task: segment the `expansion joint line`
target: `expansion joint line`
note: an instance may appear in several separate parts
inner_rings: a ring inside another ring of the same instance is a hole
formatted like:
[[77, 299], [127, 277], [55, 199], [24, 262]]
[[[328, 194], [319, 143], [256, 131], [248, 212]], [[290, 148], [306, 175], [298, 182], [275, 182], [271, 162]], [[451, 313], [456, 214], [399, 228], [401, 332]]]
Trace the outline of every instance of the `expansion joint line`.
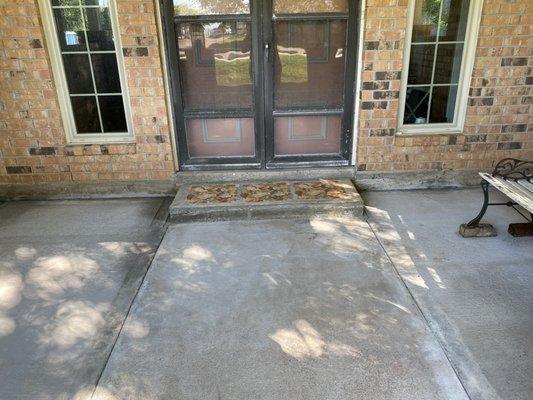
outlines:
[[410, 289], [402, 277], [396, 265], [392, 259], [384, 245], [369, 221], [369, 217], [365, 210], [365, 217], [366, 222], [392, 266], [395, 273], [412, 300], [416, 308], [436, 340], [459, 382], [469, 400], [473, 400], [460, 377], [459, 372], [447, 353], [445, 343], [440, 339], [438, 334], [433, 329], [429, 319], [424, 312]]
[[167, 220], [162, 228], [161, 235], [160, 239], [155, 248], [152, 256], [150, 260], [142, 278], [132, 298], [125, 316], [122, 321], [119, 329], [116, 335], [112, 345], [107, 355], [106, 359], [102, 368], [94, 385], [91, 395], [91, 399], [93, 398], [99, 385], [104, 372], [108, 364], [112, 354], [120, 336], [121, 336], [124, 326], [131, 312], [132, 308], [145, 281], [146, 277], [152, 266], [154, 259], [165, 236], [168, 229], [168, 216]]

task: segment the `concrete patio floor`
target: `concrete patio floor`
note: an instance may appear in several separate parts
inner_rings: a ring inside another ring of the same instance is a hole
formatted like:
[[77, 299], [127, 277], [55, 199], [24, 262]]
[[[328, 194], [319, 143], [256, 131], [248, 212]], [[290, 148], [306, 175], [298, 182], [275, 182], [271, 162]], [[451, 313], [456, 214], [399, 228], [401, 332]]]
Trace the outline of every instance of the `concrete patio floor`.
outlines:
[[95, 399], [266, 399], [328, 400], [357, 398], [366, 399], [466, 399], [461, 386], [441, 349], [415, 308], [382, 249], [365, 222], [352, 219], [316, 218], [307, 221], [264, 221], [184, 224], [169, 227], [95, 393]]
[[[464, 239], [457, 232], [459, 224], [469, 221], [478, 213], [482, 202], [481, 189], [460, 190], [388, 192], [368, 193], [364, 196], [370, 223], [411, 293], [448, 354], [471, 399], [493, 399], [512, 400], [533, 399], [533, 237], [514, 238], [506, 232], [510, 222], [525, 222], [514, 210], [504, 206], [490, 207], [483, 221], [494, 225], [498, 233], [498, 237]], [[503, 195], [491, 190], [491, 201], [508, 201]]]
[[162, 198], [129, 200], [16, 202], [0, 204], [0, 400], [23, 399], [71, 399], [84, 390], [92, 390], [105, 364], [127, 312], [164, 233], [164, 224], [158, 212], [165, 202]]
[[500, 234], [497, 238], [463, 239], [456, 234], [458, 225], [473, 216], [481, 203], [479, 190], [380, 192], [366, 194], [370, 223], [354, 219], [317, 217], [309, 220], [277, 220], [171, 225], [167, 231], [162, 219], [167, 201], [160, 199], [0, 203], [0, 399], [273, 399], [525, 399], [531, 397], [533, 330], [533, 239], [508, 237], [504, 227], [518, 218], [506, 208], [490, 209], [487, 220], [496, 224]]

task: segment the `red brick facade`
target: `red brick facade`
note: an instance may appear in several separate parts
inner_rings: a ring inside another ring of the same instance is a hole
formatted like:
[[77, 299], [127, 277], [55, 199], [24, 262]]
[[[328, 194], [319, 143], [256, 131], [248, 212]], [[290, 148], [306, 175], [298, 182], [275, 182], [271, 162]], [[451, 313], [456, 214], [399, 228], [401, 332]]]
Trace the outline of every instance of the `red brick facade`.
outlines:
[[38, 5], [35, 0], [0, 0], [0, 39], [2, 46], [0, 50], [0, 183], [32, 183], [66, 181], [111, 180], [146, 180], [171, 178], [175, 170], [167, 114], [154, 1], [149, 0], [117, 0], [118, 16], [136, 140], [135, 144], [67, 145], [59, 108]]
[[[171, 178], [175, 172], [174, 153], [171, 143], [155, 4], [154, 0], [116, 0], [136, 141], [132, 144], [82, 145], [67, 145], [59, 108], [37, 0], [0, 0], [0, 184], [110, 180], [154, 180]], [[485, 0], [472, 80], [464, 133], [457, 135], [396, 136], [396, 130], [404, 40], [407, 24], [407, 0], [366, 0], [362, 84], [359, 123], [360, 129], [357, 146], [357, 169], [369, 171], [477, 170], [490, 168], [497, 160], [506, 157], [533, 158], [533, 46], [533, 3], [529, 0]]]
[[499, 160], [506, 157], [533, 159], [533, 3], [529, 0], [485, 0], [483, 8], [465, 125], [463, 133], [458, 135], [397, 136], [396, 132], [403, 51], [407, 20], [407, 0], [367, 0], [364, 40], [361, 104], [359, 123], [360, 130], [357, 148], [357, 166], [359, 171], [379, 171], [470, 170], [489, 169]]

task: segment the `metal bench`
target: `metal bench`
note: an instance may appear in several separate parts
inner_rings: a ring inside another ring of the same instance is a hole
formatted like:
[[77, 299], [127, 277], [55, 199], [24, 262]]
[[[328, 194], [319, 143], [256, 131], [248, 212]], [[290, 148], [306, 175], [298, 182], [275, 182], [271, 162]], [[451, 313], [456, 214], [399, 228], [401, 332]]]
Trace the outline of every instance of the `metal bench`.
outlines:
[[[480, 223], [487, 210], [488, 206], [499, 205], [505, 205], [513, 208], [529, 222], [510, 224], [508, 232], [514, 236], [533, 236], [533, 162], [509, 158], [500, 161], [491, 174], [480, 172], [479, 174], [482, 178], [481, 186], [484, 194], [484, 201], [480, 212], [475, 218], [466, 224], [461, 224], [459, 232], [463, 237], [479, 237], [496, 236], [496, 232], [493, 225]], [[511, 200], [507, 202], [489, 203], [489, 186], [491, 185], [504, 194]], [[523, 210], [516, 207], [521, 206]], [[525, 214], [529, 212], [529, 217]]]

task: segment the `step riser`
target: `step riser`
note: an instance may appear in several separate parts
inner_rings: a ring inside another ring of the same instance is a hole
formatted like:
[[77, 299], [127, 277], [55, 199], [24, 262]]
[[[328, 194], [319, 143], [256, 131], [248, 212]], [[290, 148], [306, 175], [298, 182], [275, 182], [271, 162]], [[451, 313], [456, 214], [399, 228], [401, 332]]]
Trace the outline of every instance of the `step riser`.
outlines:
[[315, 180], [322, 179], [334, 179], [349, 180], [353, 178], [354, 174], [354, 167], [340, 167], [338, 168], [318, 168], [298, 169], [264, 170], [239, 170], [217, 171], [183, 171], [178, 174], [177, 178], [179, 184], [186, 184], [193, 183], [197, 184], [206, 183], [237, 182], [241, 183], [246, 182], [262, 182], [285, 181]]
[[214, 208], [184, 210], [184, 209], [170, 211], [169, 221], [176, 223], [199, 222], [227, 221], [230, 220], [254, 220], [277, 219], [307, 219], [315, 216], [338, 217], [349, 217], [362, 218], [364, 209], [363, 205], [354, 206], [353, 204], [339, 205], [307, 205], [304, 207], [294, 207], [283, 205], [242, 207]]
[[281, 181], [272, 181], [264, 183], [254, 182], [218, 182], [214, 184], [196, 183], [182, 184], [169, 210], [169, 218], [171, 222], [219, 221], [236, 220], [248, 220], [300, 218], [305, 219], [318, 215], [325, 216], [347, 216], [359, 218], [363, 215], [363, 209], [364, 205], [360, 196], [350, 180], [346, 180]]

